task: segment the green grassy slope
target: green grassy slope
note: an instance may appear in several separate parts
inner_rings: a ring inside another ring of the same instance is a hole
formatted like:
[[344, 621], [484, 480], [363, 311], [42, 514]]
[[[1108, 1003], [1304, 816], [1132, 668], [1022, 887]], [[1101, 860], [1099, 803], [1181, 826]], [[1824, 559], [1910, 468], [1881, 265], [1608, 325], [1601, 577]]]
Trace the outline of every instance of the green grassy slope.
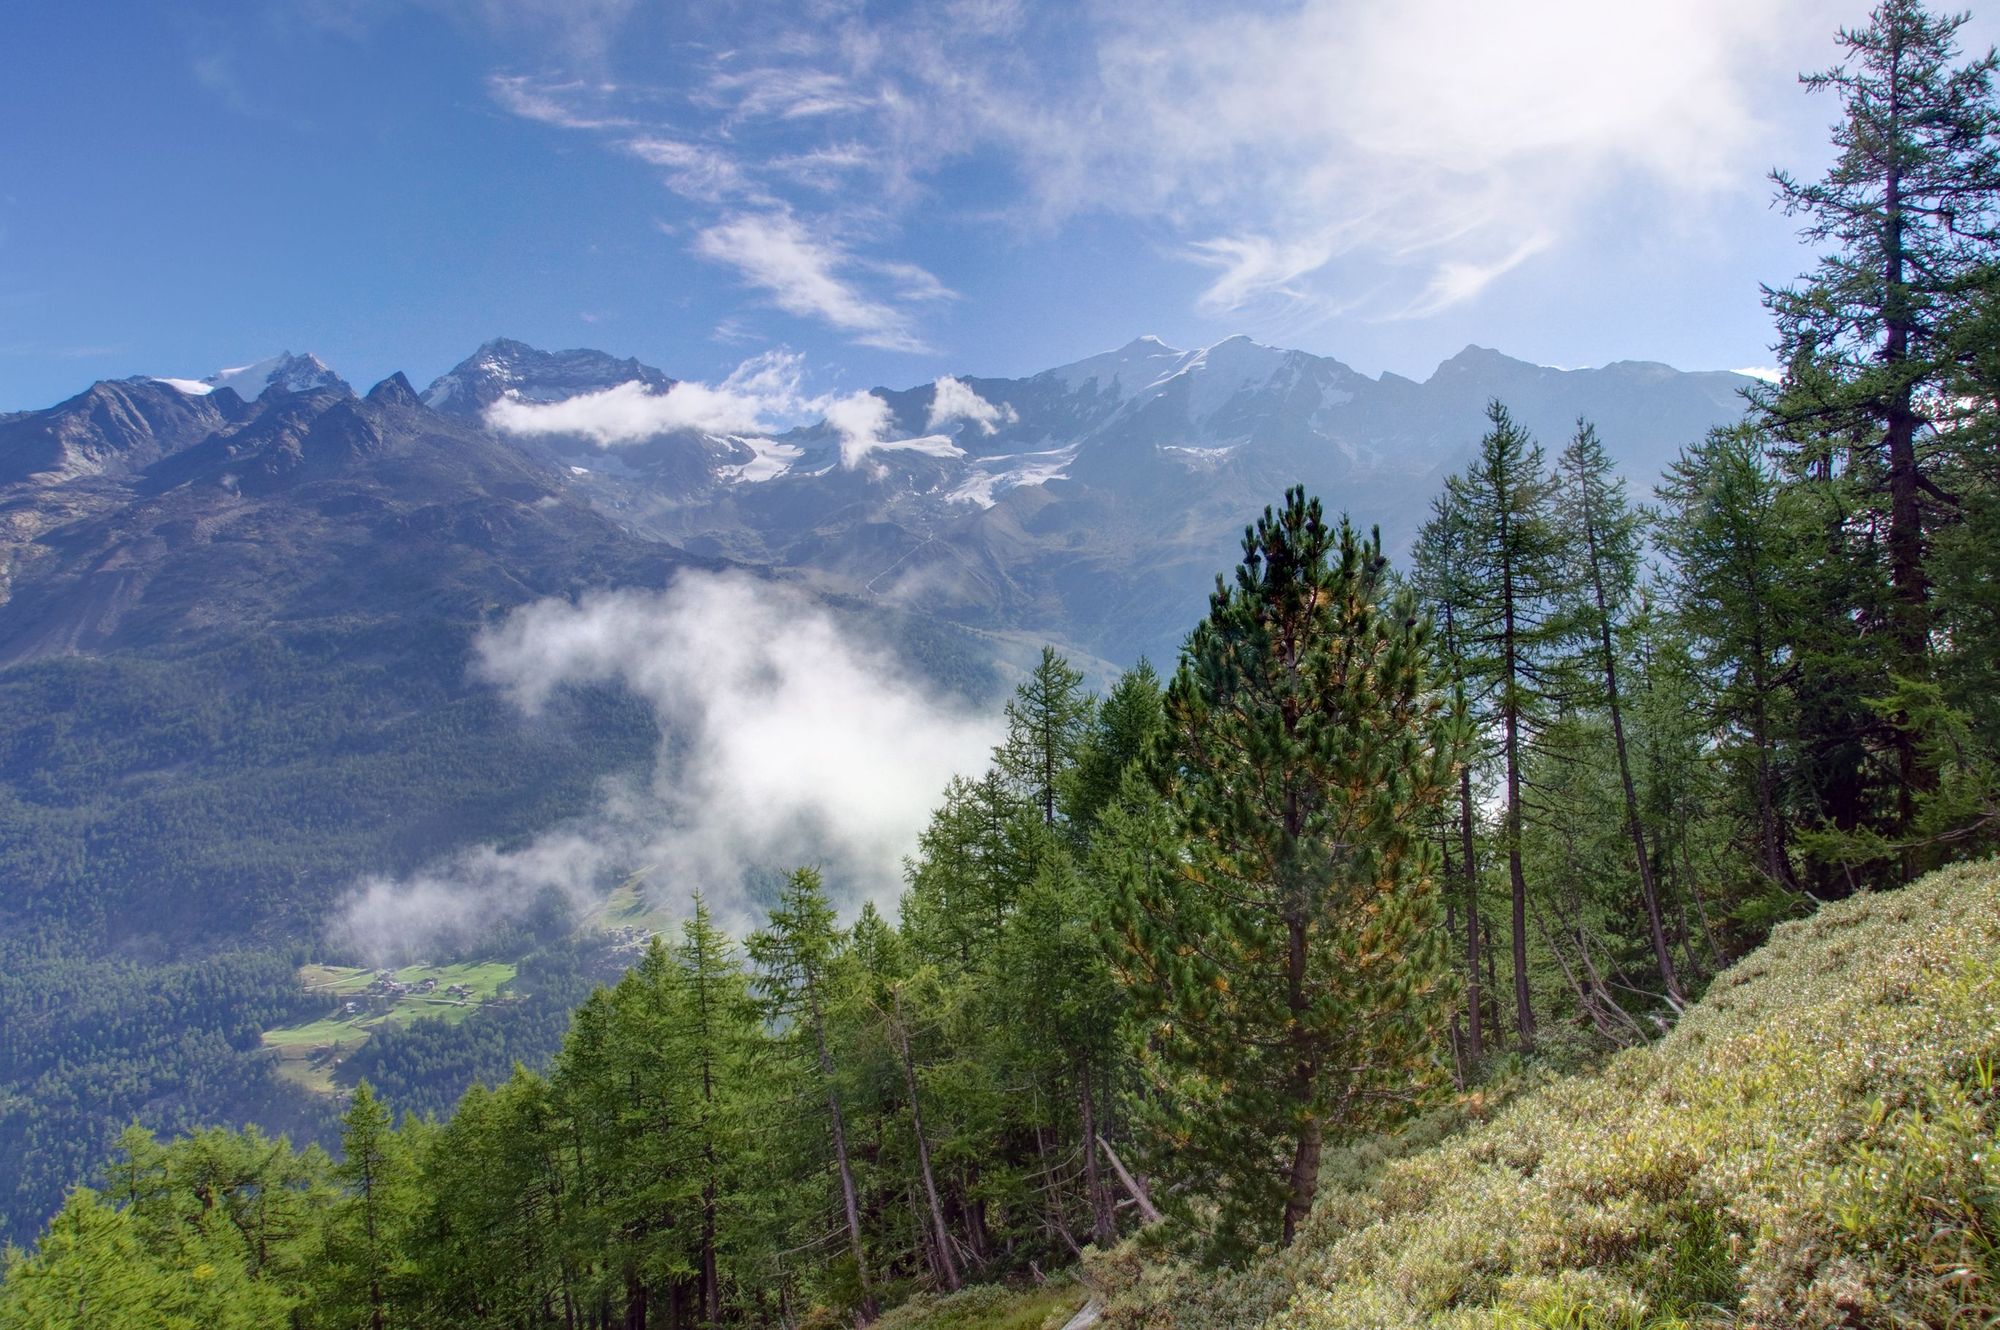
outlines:
[[1615, 1057], [1601, 1069], [1525, 1091], [1482, 1122], [1477, 1100], [1460, 1108], [1461, 1127], [1425, 1149], [1357, 1150], [1332, 1162], [1320, 1204], [1297, 1245], [1223, 1277], [1152, 1259], [1132, 1243], [1094, 1262], [1090, 1278], [1107, 1296], [1106, 1327], [1340, 1327], [1993, 1326], [2000, 1305], [2000, 867], [1988, 862], [1940, 872], [1902, 891], [1843, 902], [1777, 931], [1770, 943], [1721, 977], [1667, 1038]]
[[[435, 966], [410, 965], [393, 972], [393, 978], [413, 991], [392, 997], [371, 994], [376, 972], [367, 968], [318, 964], [304, 967], [299, 976], [307, 992], [320, 995], [335, 1006], [327, 1013], [262, 1032], [261, 1043], [279, 1056], [278, 1073], [291, 1083], [322, 1094], [335, 1089], [334, 1072], [341, 1056], [358, 1048], [373, 1032], [386, 1026], [405, 1026], [419, 1020], [438, 1020], [457, 1025], [498, 997], [502, 988], [515, 977], [517, 966], [503, 961]], [[426, 980], [435, 981], [435, 991], [427, 994], [414, 990]], [[470, 990], [459, 996], [446, 991], [455, 985]]]

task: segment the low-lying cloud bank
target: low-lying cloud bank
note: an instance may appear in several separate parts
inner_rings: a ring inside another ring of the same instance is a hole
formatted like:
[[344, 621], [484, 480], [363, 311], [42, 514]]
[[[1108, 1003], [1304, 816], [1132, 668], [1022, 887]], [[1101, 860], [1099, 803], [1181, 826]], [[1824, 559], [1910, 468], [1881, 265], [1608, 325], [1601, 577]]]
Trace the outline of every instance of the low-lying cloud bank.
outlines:
[[946, 696], [800, 591], [743, 575], [688, 572], [664, 592], [617, 591], [524, 606], [479, 639], [473, 669], [534, 717], [558, 690], [575, 685], [619, 684], [650, 704], [663, 737], [650, 774], [607, 783], [597, 808], [517, 850], [476, 847], [406, 878], [373, 877], [357, 883], [335, 926], [335, 938], [375, 960], [421, 956], [523, 913], [551, 889], [582, 907], [599, 897], [622, 874], [641, 871], [655, 902], [678, 911], [698, 887], [724, 923], [739, 929], [759, 921], [743, 890], [747, 872], [817, 863], [847, 902], [892, 900], [901, 887], [901, 867], [949, 777], [981, 769], [1000, 733], [998, 709], [975, 709]]
[[813, 395], [806, 391], [802, 356], [774, 350], [744, 362], [718, 384], [681, 380], [663, 392], [635, 380], [550, 403], [510, 395], [494, 401], [485, 412], [486, 423], [501, 432], [524, 437], [572, 436], [586, 438], [601, 448], [615, 448], [686, 430], [720, 436], [767, 437], [816, 420], [839, 437], [842, 467], [858, 468], [870, 452], [904, 450], [958, 458], [965, 453], [943, 429], [959, 421], [987, 436], [1018, 419], [1013, 407], [986, 401], [968, 383], [948, 375], [935, 380], [924, 436], [897, 437], [890, 403], [870, 390]]
[[603, 448], [627, 445], [686, 429], [720, 435], [766, 434], [791, 427], [823, 408], [823, 402], [804, 393], [803, 358], [795, 353], [773, 350], [743, 362], [720, 383], [711, 385], [689, 380], [679, 381], [663, 392], [654, 392], [644, 383], [632, 381], [553, 402], [528, 401], [511, 395], [495, 400], [486, 411], [487, 424], [503, 432], [520, 436], [583, 436]]

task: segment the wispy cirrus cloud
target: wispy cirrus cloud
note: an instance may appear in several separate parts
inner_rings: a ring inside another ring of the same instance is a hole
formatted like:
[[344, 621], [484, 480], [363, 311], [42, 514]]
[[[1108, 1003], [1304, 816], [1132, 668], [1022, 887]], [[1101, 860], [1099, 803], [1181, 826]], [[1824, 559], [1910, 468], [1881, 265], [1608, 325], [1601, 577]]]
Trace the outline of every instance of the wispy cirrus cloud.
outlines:
[[493, 74], [486, 79], [489, 94], [502, 109], [523, 119], [572, 130], [620, 129], [630, 127], [633, 122], [623, 116], [583, 109], [593, 102], [603, 102], [617, 93], [615, 85], [590, 84], [580, 80], [551, 81], [523, 75]]
[[745, 199], [775, 207], [778, 201], [754, 181], [739, 162], [729, 154], [716, 148], [659, 135], [644, 135], [626, 140], [622, 146], [632, 155], [667, 172], [663, 180], [672, 191], [692, 200], [716, 204]]
[[[1195, 300], [1208, 316], [1310, 310], [1418, 320], [1476, 300], [1592, 226], [1598, 213], [1643, 192], [1667, 215], [1729, 189], [1758, 189], [1771, 152], [1770, 69], [1811, 61], [1813, 0], [1643, 0], [1611, 7], [1592, 0], [1415, 0], [1393, 8], [1352, 0], [1223, 5], [1167, 0], [1138, 13], [1123, 5], [1029, 6], [1009, 0], [964, 0], [885, 13], [852, 5], [758, 11], [676, 71], [686, 88], [643, 139], [673, 146], [651, 153], [671, 189], [723, 211], [695, 222], [697, 254], [728, 265], [784, 312], [823, 322], [864, 345], [923, 350], [922, 305], [938, 294], [898, 280], [892, 248], [906, 227], [924, 224], [962, 167], [1007, 187], [981, 196], [975, 214], [1003, 227], [1048, 228], [1092, 213], [1143, 219], [1172, 253], [1215, 271]], [[571, 106], [579, 124], [606, 118], [603, 110]]]
[[[907, 263], [874, 263], [857, 257], [838, 241], [813, 234], [803, 222], [787, 210], [735, 214], [699, 233], [693, 247], [698, 256], [734, 269], [743, 282], [765, 293], [772, 303], [789, 314], [823, 321], [860, 344], [892, 350], [919, 352], [930, 349], [916, 330], [909, 304], [946, 299], [952, 294], [930, 273]], [[859, 271], [888, 279], [899, 300], [895, 302], [868, 293], [854, 275]]]
[[921, 308], [955, 295], [935, 274], [905, 259], [861, 253], [847, 238], [856, 209], [852, 203], [802, 216], [781, 194], [784, 186], [824, 192], [870, 169], [879, 158], [856, 142], [838, 141], [760, 158], [744, 150], [728, 129], [752, 121], [815, 121], [864, 109], [870, 98], [844, 91], [848, 81], [837, 75], [757, 69], [713, 76], [691, 101], [707, 109], [713, 122], [682, 130], [615, 111], [621, 89], [609, 83], [499, 73], [488, 78], [488, 92], [501, 108], [523, 119], [564, 129], [601, 132], [609, 146], [662, 171], [662, 184], [685, 200], [717, 210], [697, 223], [690, 247], [695, 256], [732, 270], [741, 282], [782, 312], [826, 325], [855, 343], [894, 351], [923, 352], [933, 349], [919, 330]]
[[1549, 247], [1554, 238], [1549, 232], [1539, 232], [1526, 237], [1509, 253], [1489, 262], [1450, 260], [1437, 263], [1428, 286], [1407, 305], [1386, 317], [1407, 319], [1421, 318], [1475, 298], [1496, 280]]

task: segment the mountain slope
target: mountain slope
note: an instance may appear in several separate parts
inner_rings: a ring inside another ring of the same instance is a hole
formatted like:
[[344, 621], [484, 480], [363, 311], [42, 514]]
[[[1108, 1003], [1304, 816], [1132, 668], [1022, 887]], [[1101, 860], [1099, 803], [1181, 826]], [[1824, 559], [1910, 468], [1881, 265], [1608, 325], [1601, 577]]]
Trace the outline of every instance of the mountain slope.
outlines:
[[1600, 1071], [1554, 1081], [1493, 1112], [1480, 1095], [1392, 1143], [1372, 1143], [1330, 1160], [1320, 1201], [1296, 1245], [1228, 1277], [1148, 1264], [1131, 1244], [1097, 1263], [1091, 1276], [1108, 1298], [1106, 1327], [1368, 1327], [1984, 1325], [2000, 1299], [2000, 1090], [2000, 869], [1990, 862], [1947, 869], [1898, 892], [1848, 899], [1778, 929], [1766, 946], [1735, 965], [1658, 1044], [1620, 1054]]
[[335, 892], [358, 873], [407, 866], [469, 840], [524, 834], [584, 804], [602, 774], [645, 759], [657, 737], [643, 708], [602, 698], [583, 743], [525, 733], [501, 701], [465, 677], [471, 636], [490, 614], [534, 599], [608, 585], [661, 587], [680, 568], [715, 564], [630, 535], [567, 489], [558, 471], [485, 432], [424, 409], [399, 375], [361, 399], [337, 382], [296, 393], [275, 386], [248, 404], [226, 387], [198, 396], [150, 382], [101, 385], [69, 403], [9, 425], [2, 460], [57, 439], [71, 465], [39, 469], [0, 493], [8, 577], [0, 624], [0, 764], [0, 919], [82, 929], [89, 936], [193, 944], [308, 933]]

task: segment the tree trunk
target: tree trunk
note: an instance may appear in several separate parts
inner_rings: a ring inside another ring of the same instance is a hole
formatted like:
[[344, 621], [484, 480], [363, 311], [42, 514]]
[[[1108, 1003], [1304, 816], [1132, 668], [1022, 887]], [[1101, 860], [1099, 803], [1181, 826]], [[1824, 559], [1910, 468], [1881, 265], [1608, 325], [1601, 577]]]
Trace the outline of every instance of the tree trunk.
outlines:
[[702, 1197], [702, 1223], [698, 1278], [701, 1315], [709, 1326], [718, 1325], [721, 1315], [717, 1246], [717, 1204], [720, 1166], [709, 1119], [714, 1098], [712, 1046], [713, 1030], [709, 1017], [707, 985], [704, 981], [698, 989], [701, 1027], [704, 1155], [705, 1173]]
[[[1080, 1258], [1081, 1247], [1069, 1230], [1063, 1215], [1061, 1203], [1055, 1183], [1055, 1166], [1050, 1156], [1045, 1128], [1037, 1121], [1035, 1128], [1036, 1151], [1044, 1184], [1041, 1188], [1051, 1227], [1069, 1249]], [[1086, 1150], [1093, 1147], [1086, 1141]]]
[[[1313, 1105], [1317, 1068], [1313, 1060], [1302, 1053], [1292, 1072], [1294, 1100], [1299, 1114], [1299, 1134], [1290, 1171], [1289, 1194], [1284, 1212], [1282, 1245], [1290, 1247], [1299, 1225], [1310, 1211], [1317, 1189], [1323, 1127]], [[1288, 919], [1288, 1004], [1296, 1029], [1302, 1028], [1308, 1005], [1306, 990], [1307, 966], [1307, 930], [1305, 918], [1295, 914]]]
[[1634, 848], [1649, 939], [1662, 980], [1676, 1005], [1683, 1005], [1687, 999], [1675, 969], [1663, 927], [1659, 891], [1640, 813], [1635, 783], [1631, 771], [1619, 697], [1616, 659], [1609, 611], [1599, 559], [1594, 521], [1586, 514], [1584, 528], [1596, 607], [1603, 678], [1630, 837]]
[[1322, 1148], [1322, 1128], [1317, 1116], [1309, 1117], [1302, 1125], [1290, 1173], [1290, 1195], [1284, 1212], [1282, 1246], [1289, 1247], [1295, 1239], [1299, 1228], [1309, 1213], [1316, 1194]]
[[1144, 1221], [1149, 1224], [1161, 1221], [1163, 1216], [1153, 1203], [1143, 1183], [1130, 1172], [1107, 1140], [1101, 1135], [1096, 1138], [1096, 1146], [1101, 1148], [1117, 1176], [1139, 1210]]
[[1526, 907], [1527, 897], [1521, 851], [1522, 819], [1519, 760], [1518, 715], [1510, 702], [1504, 720], [1507, 799], [1506, 827], [1511, 895], [1511, 937], [1517, 1036], [1521, 1052], [1533, 1051], [1536, 1031], [1528, 981], [1526, 937]]
[[1086, 1190], [1092, 1216], [1092, 1241], [1101, 1250], [1108, 1250], [1116, 1240], [1115, 1226], [1098, 1165], [1097, 1152], [1093, 1146], [1098, 1134], [1090, 1065], [1088, 1059], [1080, 1059], [1078, 1066], [1079, 1093]]
[[[1505, 823], [1511, 894], [1511, 933], [1517, 1036], [1522, 1052], [1532, 1052], [1535, 1040], [1535, 1022], [1528, 983], [1526, 937], [1526, 887], [1521, 853], [1522, 819], [1520, 765], [1520, 735], [1521, 713], [1519, 648], [1515, 594], [1515, 570], [1511, 558], [1503, 555], [1500, 580], [1502, 597], [1501, 702], [1503, 720], [1506, 797]], [[1499, 505], [1501, 550], [1507, 550], [1511, 538], [1505, 502]]]
[[625, 1309], [622, 1323], [625, 1330], [647, 1330], [647, 1299], [645, 1287], [635, 1271], [627, 1270], [625, 1278]]
[[[1778, 815], [1775, 793], [1775, 778], [1771, 763], [1768, 705], [1770, 687], [1763, 670], [1766, 658], [1761, 627], [1752, 637], [1752, 688], [1756, 698], [1751, 715], [1751, 740], [1757, 754], [1756, 774], [1760, 848], [1765, 860], [1766, 871], [1774, 881], [1793, 891], [1799, 890], [1799, 884], [1792, 870], [1786, 845], [1783, 825]], [[1765, 610], [1760, 604], [1756, 611], [1759, 621]]]
[[[1893, 634], [1901, 656], [1898, 672], [1917, 680], [1928, 677], [1929, 633], [1928, 579], [1925, 565], [1919, 473], [1915, 442], [1920, 420], [1914, 407], [1913, 388], [1906, 380], [1891, 396], [1884, 421], [1890, 506], [1887, 542], [1894, 599]], [[1885, 313], [1886, 334], [1881, 360], [1893, 368], [1907, 364], [1912, 317], [1904, 272], [1906, 264], [1901, 169], [1892, 164], [1886, 172], [1884, 205]], [[1917, 796], [1935, 788], [1936, 772], [1930, 771], [1904, 713], [1892, 717], [1898, 770], [1897, 833], [1908, 837], [1914, 822]], [[1900, 867], [1905, 881], [1913, 879], [1920, 865], [1915, 846], [1903, 849]], [[1900, 108], [1892, 108], [1892, 115], [1900, 119]]]
[[1474, 815], [1469, 764], [1461, 769], [1460, 780], [1459, 834], [1466, 907], [1466, 954], [1468, 1027], [1467, 1060], [1475, 1064], [1483, 1058], [1482, 997], [1480, 966], [1480, 925], [1478, 909], [1478, 882], [1474, 843]]
[[927, 1141], [922, 1122], [919, 1090], [910, 1051], [907, 1029], [903, 1021], [899, 991], [892, 990], [892, 1022], [910, 1102], [912, 1122], [922, 1178], [934, 1230], [939, 1261], [938, 1271], [948, 1291], [957, 1291], [962, 1285], [952, 1251], [952, 1246], [935, 1180]]
[[817, 1049], [819, 1069], [824, 1083], [842, 1193], [845, 1216], [861, 1299], [858, 1321], [862, 1326], [874, 1321], [879, 1309], [870, 1282], [864, 1249], [857, 1194], [852, 1171], [844, 1120], [833, 1081], [833, 1068], [825, 1037], [824, 1025], [816, 1000], [809, 1007]]

